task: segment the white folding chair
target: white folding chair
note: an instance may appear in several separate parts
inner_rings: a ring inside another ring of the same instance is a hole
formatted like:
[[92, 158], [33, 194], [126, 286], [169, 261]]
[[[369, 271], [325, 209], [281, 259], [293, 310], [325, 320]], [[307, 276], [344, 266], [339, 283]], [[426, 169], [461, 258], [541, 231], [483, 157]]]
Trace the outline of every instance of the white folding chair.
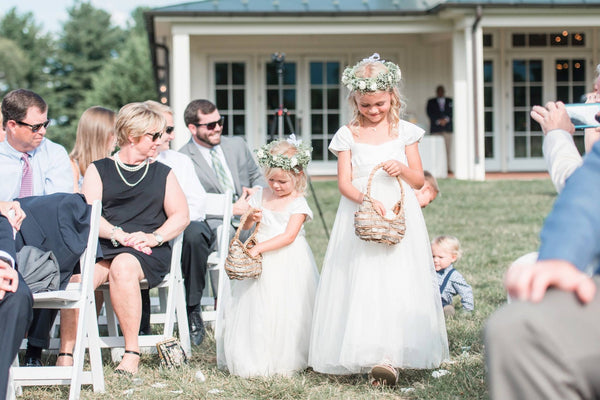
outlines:
[[[101, 202], [97, 199], [92, 206], [90, 228], [86, 249], [80, 259], [81, 283], [69, 283], [65, 290], [38, 293], [34, 294], [34, 308], [67, 309], [79, 309], [79, 316], [77, 324], [77, 339], [73, 353], [73, 366], [19, 367], [17, 358], [11, 369], [12, 387], [19, 393], [22, 386], [44, 385], [71, 384], [69, 400], [79, 399], [82, 384], [92, 384], [95, 392], [104, 392], [104, 378], [96, 317], [93, 281], [96, 257], [101, 209]], [[83, 371], [85, 347], [89, 349], [90, 371]]]
[[[183, 232], [171, 241], [172, 253], [170, 271], [158, 286], [159, 292], [164, 292], [161, 296], [165, 300], [164, 312], [155, 313], [151, 314], [151, 324], [165, 324], [161, 334], [151, 335], [140, 335], [138, 340], [141, 348], [154, 347], [157, 343], [173, 336], [175, 322], [177, 322], [181, 344], [187, 355], [191, 357], [191, 346], [185, 298], [185, 291], [181, 269], [181, 256]], [[124, 349], [124, 338], [118, 333], [118, 322], [110, 299], [109, 284], [105, 283], [98, 288], [103, 291], [104, 295], [108, 336], [100, 336], [100, 347], [114, 349], [119, 348]], [[142, 289], [149, 288], [145, 279], [139, 282]], [[114, 362], [119, 358], [118, 352], [112, 352]]]
[[232, 216], [232, 192], [228, 189], [224, 194], [214, 193], [207, 193], [206, 210], [207, 217], [222, 217], [222, 223], [217, 230], [217, 248], [209, 256], [207, 262], [207, 276], [209, 284], [201, 300], [201, 304], [203, 308], [202, 315], [204, 321], [216, 321], [217, 317], [216, 306], [216, 301], [218, 297], [218, 293], [224, 274], [224, 266], [228, 251], [230, 236], [230, 232], [229, 228]]

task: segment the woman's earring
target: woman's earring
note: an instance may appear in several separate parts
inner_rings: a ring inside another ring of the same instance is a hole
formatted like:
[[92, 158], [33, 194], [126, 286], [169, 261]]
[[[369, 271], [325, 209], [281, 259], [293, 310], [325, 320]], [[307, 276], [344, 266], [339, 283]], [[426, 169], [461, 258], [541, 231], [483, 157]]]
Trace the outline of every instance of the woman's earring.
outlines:
[[131, 141], [130, 144], [133, 148], [134, 144], [133, 141], [132, 143]]

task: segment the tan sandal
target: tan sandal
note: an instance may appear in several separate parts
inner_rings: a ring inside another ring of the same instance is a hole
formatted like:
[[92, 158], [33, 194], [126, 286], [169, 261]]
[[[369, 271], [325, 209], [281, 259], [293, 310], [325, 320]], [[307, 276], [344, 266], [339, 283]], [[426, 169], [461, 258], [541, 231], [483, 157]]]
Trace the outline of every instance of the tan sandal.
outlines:
[[376, 364], [372, 369], [370, 373], [373, 379], [380, 382], [383, 385], [393, 386], [397, 383], [398, 377], [398, 373], [396, 369], [389, 363]]

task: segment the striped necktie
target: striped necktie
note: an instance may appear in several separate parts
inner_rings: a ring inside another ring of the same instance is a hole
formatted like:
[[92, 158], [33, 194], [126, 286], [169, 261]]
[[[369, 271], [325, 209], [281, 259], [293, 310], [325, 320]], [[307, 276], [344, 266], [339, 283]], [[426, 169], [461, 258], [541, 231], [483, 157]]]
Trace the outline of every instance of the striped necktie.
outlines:
[[21, 184], [19, 198], [28, 197], [33, 195], [33, 176], [31, 166], [29, 162], [29, 156], [27, 153], [23, 153], [21, 159], [23, 160], [23, 164]]
[[218, 154], [216, 148], [212, 147], [210, 151], [212, 166], [215, 173], [223, 190], [225, 191], [228, 189], [235, 193], [235, 190], [231, 181], [231, 180], [226, 172]]

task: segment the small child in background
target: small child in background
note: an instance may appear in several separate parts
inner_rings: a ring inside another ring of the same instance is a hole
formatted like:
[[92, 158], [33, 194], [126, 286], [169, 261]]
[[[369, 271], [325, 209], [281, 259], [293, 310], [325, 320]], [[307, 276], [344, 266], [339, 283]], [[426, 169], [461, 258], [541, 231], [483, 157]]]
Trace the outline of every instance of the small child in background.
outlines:
[[446, 317], [452, 316], [456, 313], [453, 304], [453, 296], [458, 294], [461, 298], [461, 302], [465, 310], [470, 311], [474, 311], [474, 300], [472, 288], [466, 281], [460, 272], [453, 268], [453, 263], [459, 260], [462, 254], [459, 241], [456, 237], [443, 235], [435, 238], [431, 243], [434, 265], [437, 272], [443, 309]]
[[414, 191], [421, 208], [424, 208], [428, 205], [435, 200], [439, 192], [439, 187], [436, 178], [428, 171], [424, 170], [424, 185], [419, 189]]

